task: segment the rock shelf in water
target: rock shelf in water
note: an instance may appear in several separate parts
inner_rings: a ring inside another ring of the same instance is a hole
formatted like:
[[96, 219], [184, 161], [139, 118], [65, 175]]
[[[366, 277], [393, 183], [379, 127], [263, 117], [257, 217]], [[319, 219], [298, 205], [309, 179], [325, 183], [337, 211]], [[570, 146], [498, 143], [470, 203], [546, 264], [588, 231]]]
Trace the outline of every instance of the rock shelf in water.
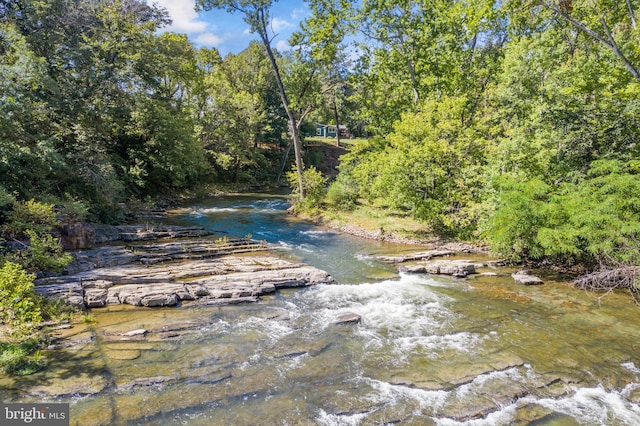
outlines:
[[272, 293], [283, 288], [301, 287], [334, 281], [327, 272], [308, 265], [287, 261], [266, 253], [238, 256], [239, 253], [266, 251], [265, 243], [243, 239], [229, 241], [183, 241], [126, 247], [109, 247], [76, 253], [75, 273], [65, 276], [40, 279], [36, 281], [36, 292], [47, 297], [58, 297], [79, 308], [97, 308], [109, 305], [124, 304], [148, 307], [175, 306], [184, 301], [192, 301], [212, 305], [257, 302], [261, 296]]

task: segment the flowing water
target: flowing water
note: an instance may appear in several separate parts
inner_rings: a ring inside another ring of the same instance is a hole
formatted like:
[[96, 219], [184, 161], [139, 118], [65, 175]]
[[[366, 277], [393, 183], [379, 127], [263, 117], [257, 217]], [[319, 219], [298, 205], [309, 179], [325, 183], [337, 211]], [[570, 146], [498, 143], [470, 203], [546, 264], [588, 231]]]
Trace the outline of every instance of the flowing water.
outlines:
[[[251, 195], [207, 199], [173, 213], [171, 223], [203, 226], [223, 236], [247, 236], [270, 242], [282, 256], [308, 263], [330, 272], [339, 283], [282, 291], [255, 304], [219, 307], [185, 306], [177, 308], [143, 309], [124, 306], [93, 310], [96, 322], [75, 327], [73, 333], [86, 343], [70, 349], [50, 352], [51, 366], [45, 373], [4, 381], [4, 401], [70, 401], [72, 424], [227, 425], [509, 425], [640, 425], [640, 310], [626, 294], [612, 294], [602, 298], [576, 290], [548, 275], [544, 286], [524, 287], [513, 283], [508, 269], [492, 270], [497, 276], [477, 275], [467, 279], [397, 274], [392, 267], [374, 261], [371, 255], [415, 251], [416, 247], [396, 246], [346, 236], [305, 223], [286, 214], [286, 197]], [[156, 331], [139, 340], [115, 343], [106, 337], [141, 328]], [[361, 325], [335, 325], [335, 318], [348, 311], [362, 316]], [[55, 388], [66, 395], [57, 399], [47, 396]], [[95, 393], [86, 393], [87, 382], [96, 388]], [[83, 382], [82, 391], [75, 391], [77, 381]]]

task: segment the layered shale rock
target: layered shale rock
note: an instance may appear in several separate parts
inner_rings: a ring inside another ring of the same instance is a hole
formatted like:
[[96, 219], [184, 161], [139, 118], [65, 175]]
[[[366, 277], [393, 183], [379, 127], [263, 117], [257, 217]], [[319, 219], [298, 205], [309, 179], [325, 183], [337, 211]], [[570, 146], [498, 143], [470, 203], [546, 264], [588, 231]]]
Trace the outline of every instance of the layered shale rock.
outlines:
[[67, 299], [72, 298], [75, 305], [90, 308], [96, 308], [114, 304], [126, 304], [149, 307], [174, 306], [184, 301], [198, 301], [209, 304], [224, 304], [254, 302], [259, 300], [260, 296], [272, 293], [283, 288], [302, 287], [317, 284], [334, 282], [328, 273], [308, 265], [290, 262], [269, 254], [262, 254], [255, 256], [224, 256], [213, 259], [196, 259], [145, 264], [136, 263], [99, 268], [67, 276], [39, 280], [36, 289], [39, 294]]

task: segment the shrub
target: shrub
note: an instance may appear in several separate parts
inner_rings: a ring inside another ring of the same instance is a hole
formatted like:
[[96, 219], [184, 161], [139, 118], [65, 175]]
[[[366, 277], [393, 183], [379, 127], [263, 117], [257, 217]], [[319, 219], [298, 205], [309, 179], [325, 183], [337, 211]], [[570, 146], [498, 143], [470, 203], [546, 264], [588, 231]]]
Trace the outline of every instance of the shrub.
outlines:
[[19, 264], [29, 271], [33, 272], [42, 271], [54, 271], [59, 272], [73, 260], [72, 254], [64, 253], [62, 248], [59, 243], [58, 239], [49, 234], [38, 235], [33, 230], [26, 230], [26, 235], [29, 239], [29, 244], [25, 249], [8, 254], [6, 258]]
[[0, 271], [0, 319], [11, 328], [13, 335], [17, 337], [25, 336], [32, 332], [34, 328], [42, 322], [42, 318], [39, 306], [39, 300], [35, 293], [33, 281], [35, 277], [27, 272], [22, 266], [12, 262], [5, 262]]
[[44, 365], [44, 363], [36, 340], [32, 339], [19, 343], [0, 343], [0, 371], [8, 374], [19, 375], [26, 375], [31, 374], [41, 369]]
[[544, 250], [537, 241], [538, 231], [546, 225], [545, 211], [546, 211], [550, 188], [547, 184], [537, 179], [533, 179], [527, 182], [522, 182], [506, 177], [501, 183], [502, 191], [497, 209], [487, 223], [483, 231], [484, 235], [494, 251], [515, 261], [531, 259], [538, 259], [543, 256]]
[[355, 189], [347, 183], [342, 182], [346, 179], [339, 179], [333, 182], [329, 187], [324, 201], [330, 206], [343, 211], [350, 211], [355, 208], [357, 199], [357, 189]]
[[[311, 209], [319, 206], [324, 197], [327, 181], [327, 180], [313, 165], [303, 171], [302, 181], [305, 192], [305, 198], [296, 202], [296, 208]], [[292, 195], [299, 195], [297, 168], [294, 166], [291, 171], [287, 173], [287, 179], [293, 189]]]
[[575, 183], [565, 183], [553, 186], [538, 179], [521, 182], [511, 178], [503, 181], [500, 199], [496, 211], [488, 221], [484, 231], [487, 240], [495, 251], [514, 260], [540, 260], [544, 258], [557, 262], [568, 263], [597, 263], [603, 265], [640, 264], [640, 180], [632, 166], [617, 161], [601, 161], [592, 162], [590, 171], [584, 179]]
[[69, 197], [60, 203], [60, 211], [62, 218], [62, 222], [69, 222], [84, 221], [88, 217], [89, 209], [86, 204], [86, 203], [80, 200], [75, 200]]
[[40, 234], [51, 231], [56, 224], [56, 215], [53, 209], [53, 204], [47, 204], [36, 202], [33, 199], [25, 202], [17, 202], [13, 203], [13, 209], [8, 216], [8, 222], [4, 227], [4, 231], [14, 238], [24, 238], [27, 230], [31, 230], [38, 234]]

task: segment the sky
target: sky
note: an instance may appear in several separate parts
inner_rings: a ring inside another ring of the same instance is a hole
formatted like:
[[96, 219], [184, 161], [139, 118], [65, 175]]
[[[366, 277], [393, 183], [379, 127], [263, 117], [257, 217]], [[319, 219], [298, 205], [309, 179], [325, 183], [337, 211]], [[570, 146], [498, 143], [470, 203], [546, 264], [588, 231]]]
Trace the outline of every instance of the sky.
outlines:
[[[249, 33], [249, 25], [243, 21], [241, 13], [231, 14], [221, 10], [217, 10], [195, 13], [194, 8], [195, 0], [146, 0], [167, 9], [173, 22], [171, 26], [166, 27], [162, 30], [180, 33], [186, 33], [191, 41], [198, 47], [216, 47], [222, 56], [231, 53], [239, 53], [247, 47], [251, 40], [257, 39], [257, 35]], [[272, 28], [277, 36], [273, 41], [273, 46], [282, 51], [289, 49], [288, 40], [293, 32], [299, 28], [299, 22], [308, 15], [309, 11], [303, 0], [281, 0], [274, 3], [271, 9]]]

